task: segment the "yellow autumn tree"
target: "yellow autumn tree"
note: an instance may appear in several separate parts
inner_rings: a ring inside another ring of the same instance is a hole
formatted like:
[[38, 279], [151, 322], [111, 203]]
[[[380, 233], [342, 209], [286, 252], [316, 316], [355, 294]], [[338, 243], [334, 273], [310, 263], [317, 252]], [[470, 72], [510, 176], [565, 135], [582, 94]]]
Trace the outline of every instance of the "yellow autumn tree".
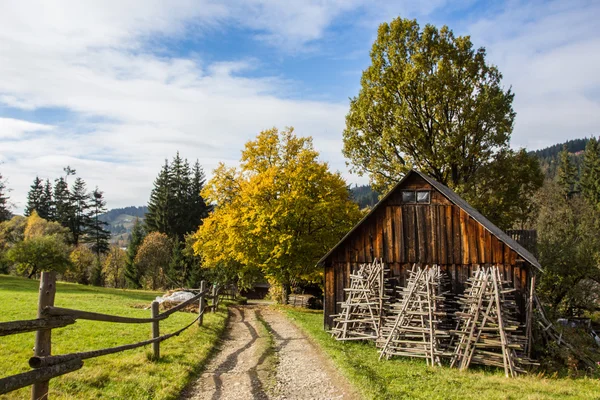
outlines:
[[260, 133], [255, 140], [247, 142], [243, 151], [239, 168], [228, 168], [221, 163], [214, 171], [214, 176], [204, 189], [202, 195], [216, 205], [215, 210], [204, 222], [195, 236], [194, 251], [202, 257], [204, 266], [216, 268], [238, 268], [238, 276], [249, 272], [255, 267], [260, 269], [268, 279], [281, 285], [284, 290], [283, 301], [287, 300], [291, 284], [299, 280], [318, 281], [321, 275], [316, 265], [317, 260], [338, 241], [357, 221], [361, 215], [357, 205], [351, 201], [346, 183], [338, 172], [331, 172], [327, 163], [320, 161], [318, 152], [314, 149], [311, 137], [298, 137], [291, 127], [282, 131], [274, 128]]
[[102, 269], [102, 272], [106, 280], [107, 285], [117, 288], [121, 288], [125, 287], [125, 277], [126, 251], [116, 245], [112, 245], [110, 248], [108, 253], [105, 258]]
[[135, 259], [135, 263], [143, 272], [141, 281], [144, 288], [148, 288], [155, 290], [166, 286], [165, 270], [168, 266], [171, 257], [172, 245], [171, 241], [166, 234], [158, 232], [152, 232], [145, 237], [139, 249]]

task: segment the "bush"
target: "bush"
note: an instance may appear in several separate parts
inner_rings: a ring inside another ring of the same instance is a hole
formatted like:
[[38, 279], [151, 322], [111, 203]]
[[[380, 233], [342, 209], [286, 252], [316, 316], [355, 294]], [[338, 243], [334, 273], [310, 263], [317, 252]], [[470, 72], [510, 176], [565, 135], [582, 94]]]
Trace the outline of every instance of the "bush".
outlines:
[[307, 308], [315, 310], [322, 310], [323, 308], [323, 302], [321, 298], [319, 298], [312, 296], [314, 297], [310, 297], [307, 302]]

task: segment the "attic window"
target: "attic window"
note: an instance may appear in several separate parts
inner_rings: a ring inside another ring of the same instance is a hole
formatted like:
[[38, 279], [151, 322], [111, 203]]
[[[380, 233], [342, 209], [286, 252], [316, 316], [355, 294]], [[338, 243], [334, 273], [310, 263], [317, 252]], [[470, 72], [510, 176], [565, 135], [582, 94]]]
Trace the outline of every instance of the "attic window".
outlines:
[[430, 196], [430, 191], [425, 191], [404, 190], [402, 193], [402, 203], [412, 203], [429, 204], [431, 195]]
[[405, 203], [415, 203], [416, 201], [416, 195], [415, 191], [402, 191], [402, 202]]
[[416, 194], [416, 199], [417, 203], [424, 203], [429, 204], [430, 202], [430, 191], [417, 191]]

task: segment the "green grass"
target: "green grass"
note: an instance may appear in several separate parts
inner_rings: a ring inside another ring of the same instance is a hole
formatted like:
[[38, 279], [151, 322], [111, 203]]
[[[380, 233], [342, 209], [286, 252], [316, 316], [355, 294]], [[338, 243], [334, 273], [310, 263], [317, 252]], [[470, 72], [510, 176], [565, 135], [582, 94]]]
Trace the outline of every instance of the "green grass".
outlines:
[[276, 384], [276, 371], [279, 360], [275, 347], [275, 342], [271, 327], [258, 311], [256, 316], [259, 323], [258, 326], [258, 334], [259, 336], [256, 343], [256, 354], [258, 355], [257, 370], [257, 377], [261, 382], [266, 392], [273, 396]]
[[[99, 398], [122, 399], [173, 399], [178, 397], [182, 389], [198, 374], [214, 348], [226, 326], [227, 312], [226, 307], [221, 307], [218, 312], [205, 314], [203, 327], [193, 326], [180, 335], [161, 343], [161, 357], [159, 361], [151, 362], [151, 345], [85, 361], [82, 369], [50, 381], [50, 394], [52, 399], [84, 399]], [[52, 339], [52, 354], [62, 354], [111, 347], [145, 340], [151, 337], [151, 324], [120, 324], [81, 320], [67, 327], [53, 330]], [[147, 291], [138, 291], [100, 288], [66, 283], [58, 283], [55, 306], [133, 317], [150, 317], [150, 311], [134, 307], [149, 304], [159, 293]], [[36, 318], [39, 282], [0, 274], [0, 322]], [[28, 362], [34, 343], [34, 332], [0, 337], [0, 378], [29, 370]], [[179, 311], [160, 323], [161, 334], [172, 332], [191, 322], [197, 315]], [[6, 399], [29, 398], [30, 388], [25, 388], [0, 397]]]
[[524, 376], [513, 379], [504, 378], [503, 371], [478, 369], [463, 372], [445, 367], [435, 368], [426, 366], [425, 361], [403, 358], [384, 361], [379, 361], [376, 349], [372, 343], [342, 342], [334, 340], [323, 329], [323, 313], [287, 308], [282, 310], [323, 349], [332, 359], [337, 367], [366, 399], [527, 399], [600, 399], [600, 380], [588, 378], [573, 379], [567, 378], [545, 378], [537, 376]]

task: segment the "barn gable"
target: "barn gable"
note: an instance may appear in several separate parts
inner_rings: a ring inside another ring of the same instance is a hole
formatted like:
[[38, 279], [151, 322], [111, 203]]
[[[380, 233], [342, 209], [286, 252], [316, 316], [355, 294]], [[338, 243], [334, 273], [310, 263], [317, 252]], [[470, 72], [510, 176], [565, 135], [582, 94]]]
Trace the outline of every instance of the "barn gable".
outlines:
[[[363, 230], [363, 225], [367, 224], [378, 214], [398, 213], [399, 209], [382, 211], [382, 209], [400, 207], [407, 204], [402, 199], [402, 191], [410, 189], [417, 191], [431, 191], [431, 197], [428, 205], [443, 206], [456, 205], [460, 210], [460, 214], [465, 214], [484, 228], [487, 232], [482, 234], [487, 242], [488, 238], [493, 244], [496, 251], [500, 246], [494, 242], [498, 241], [516, 253], [524, 260], [541, 271], [542, 267], [534, 256], [526, 249], [486, 218], [451, 189], [425, 174], [415, 170], [410, 170], [404, 178], [377, 203], [368, 214], [355, 225], [332, 249], [319, 260], [318, 264], [323, 264], [338, 248], [343, 247], [346, 242], [355, 232]], [[454, 226], [455, 222], [453, 217], [464, 219], [463, 215], [457, 215], [455, 210], [441, 207], [429, 215], [422, 215], [423, 211], [419, 210], [419, 202], [411, 206], [417, 208], [415, 213], [401, 211], [406, 218], [406, 224], [411, 225], [421, 225], [425, 222], [426, 228], [430, 223], [430, 218], [434, 218], [433, 223], [439, 222], [439, 218], [445, 218], [452, 226], [446, 224], [448, 235], [452, 227], [452, 236], [460, 229]], [[501, 263], [499, 255], [494, 262], [484, 255], [485, 250], [494, 251], [483, 243], [481, 249], [482, 258], [466, 255], [469, 251], [462, 250], [464, 260], [463, 264], [478, 263]], [[429, 239], [449, 243], [448, 237], [443, 238], [444, 232], [436, 232], [431, 226]], [[444, 264], [448, 263], [449, 256], [441, 254], [438, 263]], [[410, 262], [433, 262], [426, 257], [416, 261], [409, 254]], [[413, 232], [409, 231], [405, 233], [409, 240], [413, 240]], [[426, 241], [428, 234], [420, 235], [417, 240]], [[392, 244], [394, 236], [388, 234], [386, 239]], [[415, 244], [415, 253], [420, 244]], [[457, 259], [449, 263], [460, 263]], [[472, 227], [480, 235], [478, 228]], [[367, 257], [361, 262], [368, 262]], [[440, 234], [440, 238], [436, 237], [436, 233]], [[382, 257], [385, 255], [380, 253], [378, 257]], [[465, 249], [469, 246], [465, 243]], [[387, 231], [391, 232], [390, 226]], [[419, 231], [419, 226], [415, 229]]]

